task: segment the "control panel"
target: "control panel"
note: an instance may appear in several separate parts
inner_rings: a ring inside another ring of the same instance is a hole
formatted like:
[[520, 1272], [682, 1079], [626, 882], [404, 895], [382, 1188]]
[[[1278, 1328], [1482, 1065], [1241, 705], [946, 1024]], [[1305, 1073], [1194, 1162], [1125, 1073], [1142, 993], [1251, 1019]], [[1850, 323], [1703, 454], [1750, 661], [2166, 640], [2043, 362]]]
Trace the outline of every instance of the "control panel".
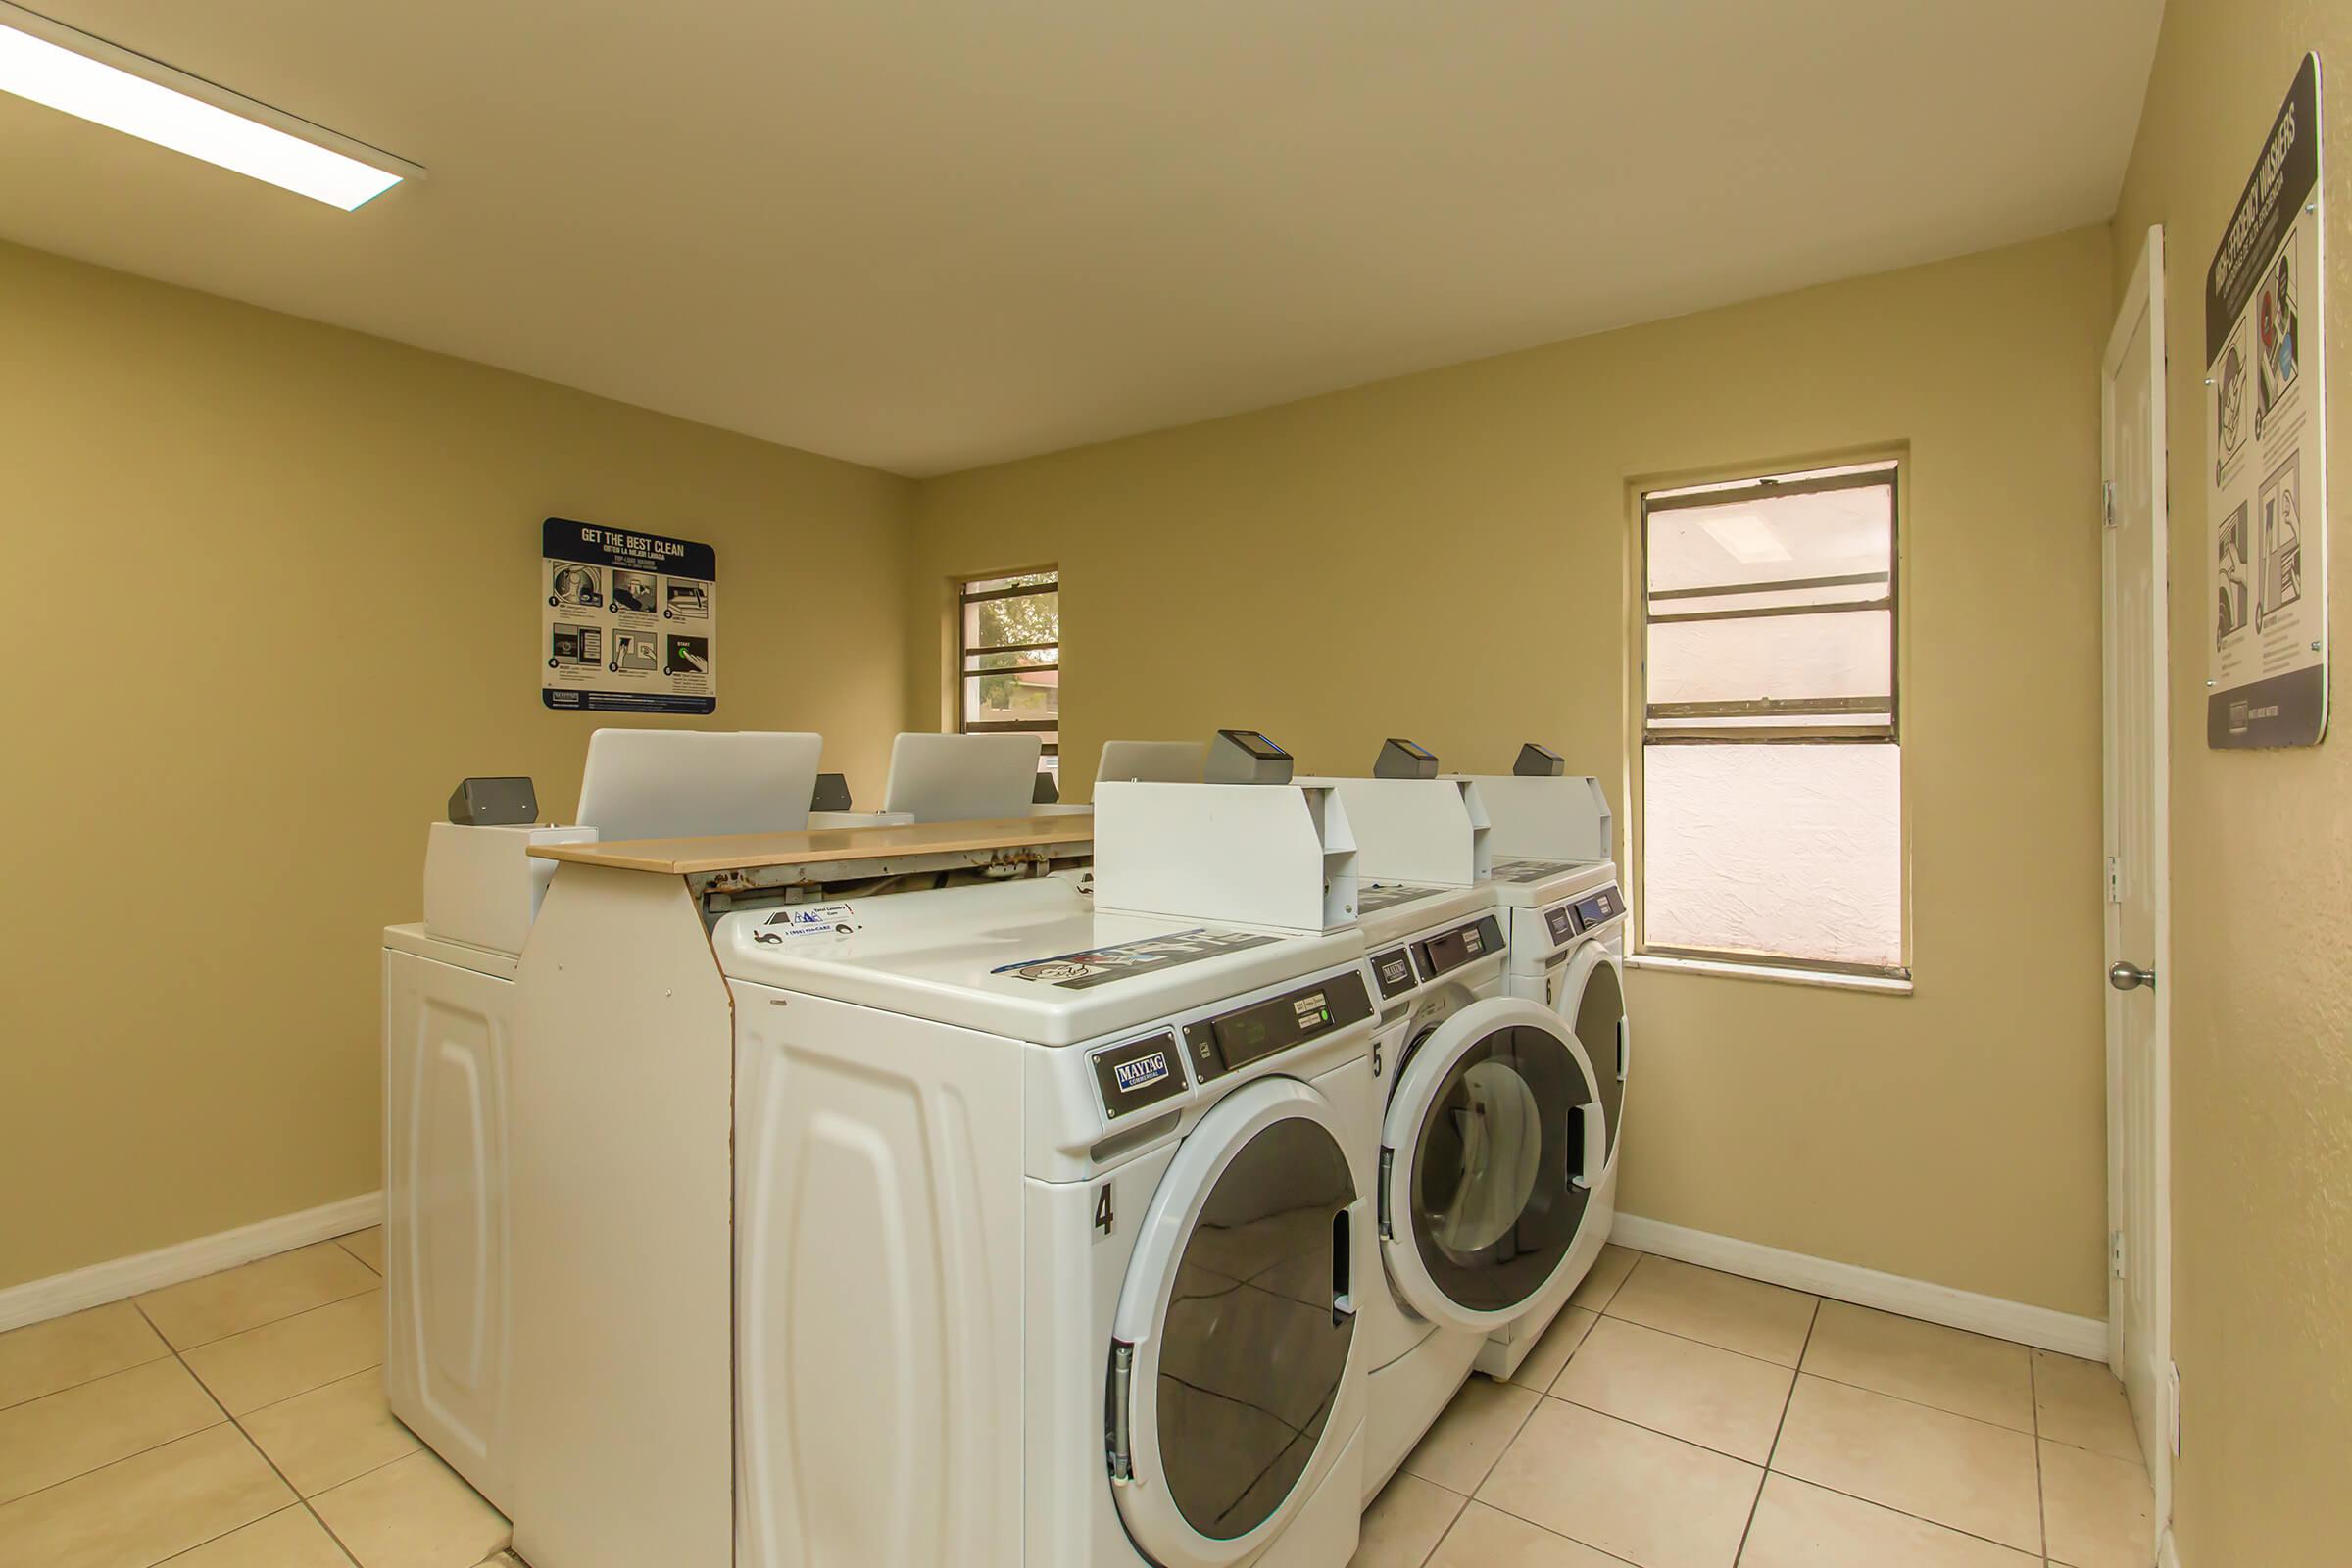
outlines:
[[1575, 903], [1574, 911], [1581, 930], [1589, 930], [1624, 915], [1627, 909], [1618, 885], [1612, 884]]
[[1090, 1057], [1106, 1116], [1111, 1121], [1182, 1095], [1188, 1087], [1175, 1035], [1166, 1030], [1096, 1052]]
[[1196, 1078], [1203, 1083], [1370, 1016], [1373, 1008], [1360, 970], [1351, 969], [1266, 1000], [1183, 1025], [1184, 1051]]
[[1559, 754], [1539, 743], [1524, 743], [1514, 762], [1513, 776], [1559, 777], [1565, 774], [1565, 762]]
[[1203, 782], [1215, 784], [1289, 784], [1294, 776], [1294, 762], [1288, 752], [1260, 731], [1220, 728], [1210, 744], [1203, 762]]
[[1409, 739], [1390, 738], [1385, 741], [1375, 762], [1374, 777], [1384, 779], [1430, 779], [1436, 777], [1439, 763], [1436, 755]]
[[1563, 903], [1548, 907], [1543, 912], [1551, 944], [1556, 946], [1564, 945], [1581, 931], [1572, 903]]
[[1486, 915], [1460, 926], [1414, 942], [1411, 946], [1414, 956], [1426, 977], [1433, 978], [1502, 950], [1504, 944], [1499, 919], [1494, 915]]

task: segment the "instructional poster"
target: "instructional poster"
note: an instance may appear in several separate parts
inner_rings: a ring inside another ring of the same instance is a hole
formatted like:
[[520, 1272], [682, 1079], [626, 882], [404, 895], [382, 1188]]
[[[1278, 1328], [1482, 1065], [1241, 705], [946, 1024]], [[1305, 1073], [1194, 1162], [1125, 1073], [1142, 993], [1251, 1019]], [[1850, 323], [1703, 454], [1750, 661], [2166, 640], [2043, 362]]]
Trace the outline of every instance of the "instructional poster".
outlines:
[[715, 710], [715, 552], [707, 544], [550, 517], [543, 524], [541, 646], [543, 704], [557, 710], [709, 714]]
[[2326, 731], [2328, 709], [2326, 521], [2324, 237], [2319, 62], [2308, 54], [2271, 131], [2210, 268], [2206, 293], [2211, 595], [2208, 743], [2217, 749], [2318, 745]]

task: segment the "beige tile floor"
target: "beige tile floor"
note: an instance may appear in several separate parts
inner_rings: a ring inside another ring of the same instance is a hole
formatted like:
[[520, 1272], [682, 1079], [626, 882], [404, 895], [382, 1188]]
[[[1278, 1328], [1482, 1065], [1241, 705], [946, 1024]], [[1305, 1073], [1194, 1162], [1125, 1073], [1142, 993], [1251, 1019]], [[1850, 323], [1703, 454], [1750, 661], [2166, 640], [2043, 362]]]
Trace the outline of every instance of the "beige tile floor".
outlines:
[[380, 1379], [384, 1339], [381, 1231], [368, 1230], [92, 1310], [0, 1334], [0, 1564], [74, 1568], [504, 1568], [509, 1524], [390, 1416]]
[[[1354, 1568], [2149, 1568], [2150, 1493], [2120, 1388], [2103, 1367], [1612, 1248], [1510, 1384], [1475, 1377], [1372, 1507]], [[381, 1234], [369, 1230], [87, 1312], [0, 1335], [0, 1563], [80, 1568], [509, 1568], [507, 1522], [390, 1417], [382, 1393]]]
[[1369, 1510], [1354, 1568], [2149, 1568], [2154, 1556], [2151, 1495], [2122, 1388], [2103, 1366], [1612, 1248], [1509, 1385], [1474, 1377]]

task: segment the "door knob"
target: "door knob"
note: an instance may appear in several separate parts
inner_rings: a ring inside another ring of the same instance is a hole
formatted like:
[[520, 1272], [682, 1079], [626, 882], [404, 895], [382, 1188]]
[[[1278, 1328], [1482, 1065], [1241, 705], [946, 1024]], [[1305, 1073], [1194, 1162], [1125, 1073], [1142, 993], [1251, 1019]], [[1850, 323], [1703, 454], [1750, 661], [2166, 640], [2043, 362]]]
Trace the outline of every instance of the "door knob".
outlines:
[[2126, 961], [2119, 961], [2108, 970], [2108, 979], [2111, 986], [2119, 992], [2130, 992], [2145, 987], [2153, 989], [2156, 983], [2154, 970], [2135, 966]]

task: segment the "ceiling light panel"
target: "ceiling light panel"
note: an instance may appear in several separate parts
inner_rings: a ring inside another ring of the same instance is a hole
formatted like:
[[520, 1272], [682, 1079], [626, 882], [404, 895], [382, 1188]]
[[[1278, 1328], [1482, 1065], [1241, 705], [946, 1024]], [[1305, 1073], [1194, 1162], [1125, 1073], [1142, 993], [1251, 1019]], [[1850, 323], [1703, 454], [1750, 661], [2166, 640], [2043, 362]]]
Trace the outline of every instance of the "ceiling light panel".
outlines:
[[0, 90], [350, 212], [393, 186], [423, 172], [412, 165], [284, 113], [0, 0]]

